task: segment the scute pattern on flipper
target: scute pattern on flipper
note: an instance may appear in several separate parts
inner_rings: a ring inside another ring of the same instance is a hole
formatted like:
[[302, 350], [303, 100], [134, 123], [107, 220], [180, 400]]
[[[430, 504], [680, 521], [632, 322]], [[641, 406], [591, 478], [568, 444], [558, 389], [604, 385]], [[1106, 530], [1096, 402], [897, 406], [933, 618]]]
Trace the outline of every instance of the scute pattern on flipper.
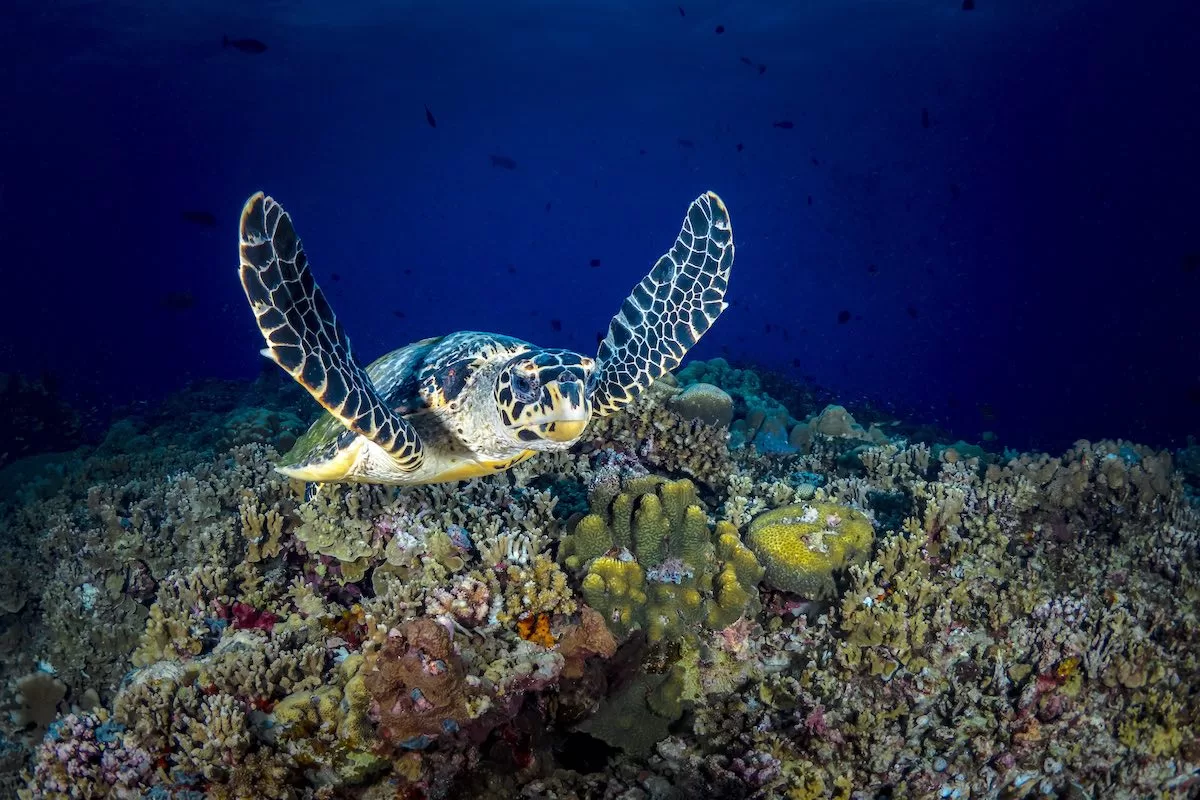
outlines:
[[597, 357], [599, 364], [593, 396], [593, 413], [598, 416], [610, 414], [631, 402], [656, 379], [680, 364], [685, 354], [711, 326], [727, 305], [723, 300], [734, 256], [732, 229], [725, 205], [715, 193], [707, 192], [692, 203], [675, 244], [634, 289], [610, 324], [608, 334], [600, 345]]
[[373, 441], [392, 456], [401, 471], [415, 471], [423, 461], [423, 446], [413, 427], [383, 403], [365, 372], [353, 358], [348, 337], [314, 279], [288, 213], [276, 202], [259, 191], [248, 200], [243, 210], [240, 231], [240, 274], [243, 286], [268, 347], [265, 352], [350, 430]]

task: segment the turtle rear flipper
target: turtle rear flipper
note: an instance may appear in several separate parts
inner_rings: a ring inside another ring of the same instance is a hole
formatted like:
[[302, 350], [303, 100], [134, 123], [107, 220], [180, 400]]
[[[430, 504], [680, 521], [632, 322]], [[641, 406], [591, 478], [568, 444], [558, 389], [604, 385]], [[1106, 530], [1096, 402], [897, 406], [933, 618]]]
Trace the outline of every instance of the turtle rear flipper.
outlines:
[[252, 196], [243, 207], [240, 230], [240, 279], [268, 347], [263, 352], [310, 392], [317, 401], [350, 430], [370, 440], [390, 454], [402, 472], [416, 471], [423, 462], [423, 448], [418, 434], [410, 424], [383, 403], [371, 381], [353, 357], [347, 335], [315, 281], [289, 215], [277, 202], [260, 192]]
[[633, 401], [653, 381], [679, 365], [686, 353], [712, 325], [727, 305], [723, 300], [734, 256], [733, 233], [725, 205], [717, 195], [709, 191], [692, 202], [676, 242], [632, 292], [610, 324], [608, 334], [599, 346], [595, 389], [593, 395], [593, 414], [604, 417]]

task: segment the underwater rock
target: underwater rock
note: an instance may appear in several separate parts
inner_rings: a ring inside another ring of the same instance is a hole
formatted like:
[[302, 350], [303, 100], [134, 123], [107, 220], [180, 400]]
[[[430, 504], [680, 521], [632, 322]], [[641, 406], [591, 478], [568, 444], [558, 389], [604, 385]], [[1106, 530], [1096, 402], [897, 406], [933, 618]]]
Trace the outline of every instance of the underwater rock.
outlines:
[[686, 418], [699, 421], [707, 425], [728, 428], [733, 418], [733, 401], [731, 396], [719, 387], [708, 383], [693, 383], [669, 400], [669, 404], [671, 408]]

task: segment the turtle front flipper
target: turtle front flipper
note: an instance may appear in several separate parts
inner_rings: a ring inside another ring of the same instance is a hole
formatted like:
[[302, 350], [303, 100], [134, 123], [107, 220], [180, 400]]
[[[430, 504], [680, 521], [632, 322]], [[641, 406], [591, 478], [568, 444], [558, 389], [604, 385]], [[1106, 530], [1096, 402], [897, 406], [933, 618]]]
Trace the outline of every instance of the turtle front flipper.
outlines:
[[423, 462], [423, 446], [413, 426], [384, 404], [371, 381], [352, 356], [349, 340], [325, 297], [315, 281], [289, 215], [276, 201], [258, 192], [245, 203], [240, 228], [240, 279], [268, 347], [262, 351], [309, 391], [318, 402], [351, 431], [365, 437], [386, 451], [404, 473], [417, 470]]
[[676, 367], [727, 306], [724, 299], [735, 250], [730, 222], [725, 205], [716, 194], [709, 191], [692, 202], [676, 242], [632, 292], [610, 324], [607, 336], [600, 344], [597, 357], [599, 365], [592, 399], [594, 415], [605, 416], [630, 403], [655, 380]]

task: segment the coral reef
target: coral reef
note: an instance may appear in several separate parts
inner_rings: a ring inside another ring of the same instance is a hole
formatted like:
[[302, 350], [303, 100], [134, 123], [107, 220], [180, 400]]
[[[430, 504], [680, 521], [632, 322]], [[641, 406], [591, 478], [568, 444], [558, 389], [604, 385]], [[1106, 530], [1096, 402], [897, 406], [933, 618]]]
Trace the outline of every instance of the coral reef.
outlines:
[[2, 472], [22, 489], [0, 508], [0, 703], [0, 795], [24, 797], [264, 798], [835, 797], [1186, 797], [1200, 791], [1200, 502], [1196, 447], [1170, 453], [1123, 441], [1080, 442], [1061, 455], [989, 452], [969, 442], [915, 443], [856, 422], [880, 417], [816, 402], [789, 411], [766, 393], [757, 375], [715, 359], [661, 380], [626, 412], [599, 421], [575, 450], [528, 460], [508, 473], [455, 485], [401, 488], [294, 485], [271, 471], [277, 450], [299, 426], [269, 384], [206, 383], [172, 399], [162, 411], [115, 423], [101, 444], [60, 459], [15, 462]]

